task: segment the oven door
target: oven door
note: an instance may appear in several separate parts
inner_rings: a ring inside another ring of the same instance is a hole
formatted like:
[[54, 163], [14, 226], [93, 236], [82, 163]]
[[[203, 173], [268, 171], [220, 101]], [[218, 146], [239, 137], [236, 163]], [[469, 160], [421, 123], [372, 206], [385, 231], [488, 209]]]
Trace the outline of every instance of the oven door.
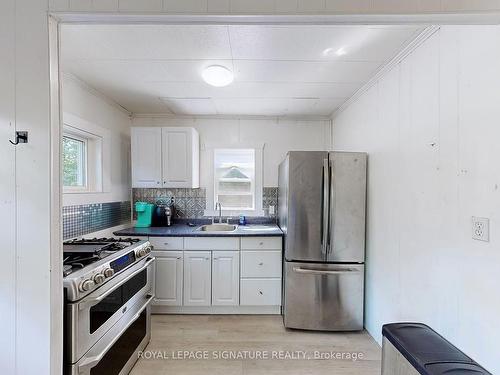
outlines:
[[149, 257], [142, 261], [137, 263], [118, 276], [79, 301], [67, 305], [67, 321], [66, 362], [75, 363], [134, 305], [148, 293], [152, 294], [154, 281], [154, 264], [155, 258]]
[[151, 321], [150, 304], [155, 296], [149, 294], [143, 297], [142, 301], [138, 302], [125, 313], [120, 321], [111, 328], [78, 362], [67, 367], [67, 373], [73, 375], [121, 375], [128, 374], [134, 365], [138, 358], [140, 351], [144, 350], [150, 340], [151, 334]]

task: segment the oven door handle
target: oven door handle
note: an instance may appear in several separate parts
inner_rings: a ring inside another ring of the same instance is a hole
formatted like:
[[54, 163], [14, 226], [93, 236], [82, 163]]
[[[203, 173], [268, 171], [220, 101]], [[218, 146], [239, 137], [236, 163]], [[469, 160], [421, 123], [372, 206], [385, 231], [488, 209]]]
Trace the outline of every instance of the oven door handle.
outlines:
[[142, 306], [139, 310], [130, 320], [127, 324], [119, 333], [114, 339], [105, 346], [101, 352], [94, 356], [88, 357], [83, 360], [81, 364], [78, 365], [78, 373], [84, 373], [85, 369], [94, 367], [94, 365], [98, 363], [105, 355], [115, 343], [123, 334], [140, 316], [143, 310], [151, 303], [155, 296], [151, 294], [146, 295], [147, 300]]
[[155, 261], [155, 258], [150, 258], [143, 266], [129, 275], [123, 280], [121, 282], [97, 297], [93, 298], [85, 299], [79, 303], [79, 310], [82, 310], [86, 308], [91, 307], [101, 302], [105, 298], [119, 287], [141, 272], [148, 267], [152, 263]]

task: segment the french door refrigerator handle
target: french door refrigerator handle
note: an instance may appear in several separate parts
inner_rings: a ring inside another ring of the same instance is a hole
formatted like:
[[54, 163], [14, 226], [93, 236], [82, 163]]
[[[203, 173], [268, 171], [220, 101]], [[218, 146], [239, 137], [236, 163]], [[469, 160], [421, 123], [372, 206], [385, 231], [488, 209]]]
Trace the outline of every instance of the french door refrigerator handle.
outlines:
[[333, 234], [333, 229], [334, 219], [332, 213], [332, 208], [335, 201], [335, 197], [334, 196], [335, 192], [333, 186], [333, 164], [331, 159], [329, 157], [328, 161], [329, 183], [329, 195], [328, 218], [328, 235], [327, 254], [332, 253], [333, 249], [333, 240], [332, 242]]
[[299, 273], [306, 274], [325, 275], [346, 274], [359, 272], [359, 270], [353, 269], [348, 268], [348, 269], [326, 270], [321, 270], [313, 269], [298, 267], [294, 267], [293, 270], [294, 272]]
[[323, 160], [323, 192], [322, 223], [322, 238], [321, 242], [322, 246], [322, 253], [325, 254], [328, 252], [328, 244], [329, 210], [329, 200], [330, 182], [329, 163], [329, 159], [327, 158]]

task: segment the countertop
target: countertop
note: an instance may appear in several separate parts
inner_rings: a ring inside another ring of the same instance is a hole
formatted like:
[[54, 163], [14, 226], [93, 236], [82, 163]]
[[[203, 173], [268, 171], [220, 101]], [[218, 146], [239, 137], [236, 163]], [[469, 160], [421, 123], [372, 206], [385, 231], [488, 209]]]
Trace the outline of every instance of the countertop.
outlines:
[[195, 227], [191, 227], [184, 223], [180, 224], [174, 224], [169, 227], [153, 227], [141, 228], [131, 227], [113, 232], [115, 236], [132, 236], [169, 237], [245, 237], [268, 236], [281, 236], [284, 234], [276, 224], [251, 224], [242, 226], [238, 226], [236, 230], [231, 232], [204, 232], [197, 230], [202, 225], [196, 225]]

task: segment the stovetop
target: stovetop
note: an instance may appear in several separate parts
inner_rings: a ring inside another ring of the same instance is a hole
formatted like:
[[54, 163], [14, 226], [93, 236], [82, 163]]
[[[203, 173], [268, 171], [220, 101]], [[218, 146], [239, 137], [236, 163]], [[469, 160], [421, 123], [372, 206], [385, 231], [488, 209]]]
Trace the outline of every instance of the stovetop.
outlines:
[[134, 238], [93, 238], [91, 239], [85, 238], [67, 241], [63, 243], [63, 251], [64, 255], [63, 262], [64, 267], [63, 276], [65, 277], [78, 270], [88, 266], [93, 263], [105, 258], [115, 253], [140, 241], [140, 239]]
[[64, 260], [63, 281], [67, 301], [77, 301], [99, 288], [123, 273], [127, 273], [135, 264], [148, 261], [152, 247], [149, 241], [132, 238], [97, 238], [87, 239], [83, 239], [67, 241], [63, 243]]

